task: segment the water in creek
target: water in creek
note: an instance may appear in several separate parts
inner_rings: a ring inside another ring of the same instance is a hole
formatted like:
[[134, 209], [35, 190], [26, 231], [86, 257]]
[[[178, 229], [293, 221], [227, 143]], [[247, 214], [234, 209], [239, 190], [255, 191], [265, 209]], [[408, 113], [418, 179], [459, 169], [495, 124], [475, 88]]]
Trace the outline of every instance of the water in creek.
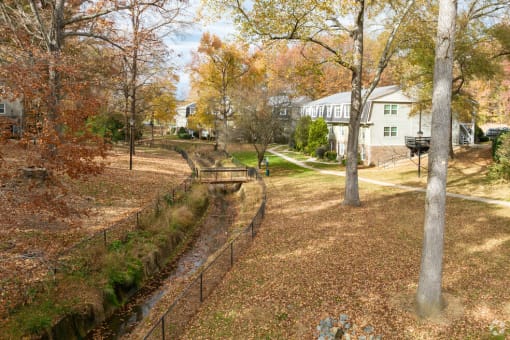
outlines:
[[187, 278], [197, 271], [210, 255], [224, 245], [228, 238], [228, 230], [235, 216], [235, 207], [229, 198], [222, 194], [215, 194], [210, 197], [210, 206], [207, 217], [201, 227], [200, 234], [189, 249], [183, 254], [175, 264], [163, 269], [132, 297], [127, 304], [102, 324], [89, 333], [86, 339], [118, 339], [129, 334], [139, 322], [146, 318], [153, 307], [167, 294], [175, 295], [176, 291], [183, 289]]

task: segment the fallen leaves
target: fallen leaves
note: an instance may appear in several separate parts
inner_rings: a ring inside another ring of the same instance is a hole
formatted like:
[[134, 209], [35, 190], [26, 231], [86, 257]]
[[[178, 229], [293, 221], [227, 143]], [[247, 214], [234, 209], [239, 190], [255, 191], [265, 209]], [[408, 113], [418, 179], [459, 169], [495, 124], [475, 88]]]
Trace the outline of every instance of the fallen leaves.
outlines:
[[15, 141], [9, 141], [7, 145], [0, 145], [0, 151], [4, 156], [0, 179], [0, 217], [0, 320], [7, 318], [9, 311], [17, 305], [29, 302], [32, 295], [53, 270], [53, 262], [58, 254], [90, 235], [115, 223], [132, 214], [155, 200], [157, 196], [166, 193], [191, 173], [186, 161], [177, 153], [172, 151], [139, 148], [134, 159], [134, 171], [128, 171], [128, 154], [126, 149], [114, 148], [107, 159], [109, 163], [102, 174], [84, 179], [71, 179], [64, 175], [48, 182], [43, 182], [23, 179], [16, 174], [30, 155]]

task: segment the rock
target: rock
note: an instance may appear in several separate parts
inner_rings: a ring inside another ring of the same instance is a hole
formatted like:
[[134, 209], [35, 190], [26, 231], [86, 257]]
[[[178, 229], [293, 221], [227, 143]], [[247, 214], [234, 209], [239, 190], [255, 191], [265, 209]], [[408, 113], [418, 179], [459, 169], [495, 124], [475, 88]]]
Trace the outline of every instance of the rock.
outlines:
[[332, 335], [335, 340], [341, 339], [344, 334], [343, 330], [341, 328], [337, 327], [334, 327], [330, 329], [330, 331]]
[[374, 332], [374, 330], [373, 326], [369, 325], [368, 325], [364, 327], [363, 331], [368, 334], [370, 334]]
[[320, 326], [322, 329], [326, 328], [328, 329], [333, 327], [333, 319], [329, 317], [320, 321]]

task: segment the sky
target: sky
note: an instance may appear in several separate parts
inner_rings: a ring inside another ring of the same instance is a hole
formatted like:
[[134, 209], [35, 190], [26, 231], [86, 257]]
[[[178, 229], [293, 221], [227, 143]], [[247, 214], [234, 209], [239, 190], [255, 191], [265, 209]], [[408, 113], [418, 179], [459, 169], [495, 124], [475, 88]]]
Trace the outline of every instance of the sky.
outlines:
[[[217, 22], [205, 25], [201, 24], [196, 24], [191, 28], [182, 33], [178, 36], [171, 39], [168, 43], [169, 47], [174, 51], [173, 55], [176, 56], [175, 60], [179, 69], [178, 74], [180, 79], [177, 88], [176, 95], [178, 100], [185, 100], [189, 94], [190, 86], [190, 80], [189, 75], [186, 70], [186, 66], [190, 63], [192, 52], [197, 50], [201, 37], [204, 32], [209, 32], [218, 36], [222, 39], [228, 38], [234, 34], [234, 27], [229, 18], [223, 18]], [[198, 0], [190, 1], [192, 6], [190, 10], [196, 12], [198, 9]]]

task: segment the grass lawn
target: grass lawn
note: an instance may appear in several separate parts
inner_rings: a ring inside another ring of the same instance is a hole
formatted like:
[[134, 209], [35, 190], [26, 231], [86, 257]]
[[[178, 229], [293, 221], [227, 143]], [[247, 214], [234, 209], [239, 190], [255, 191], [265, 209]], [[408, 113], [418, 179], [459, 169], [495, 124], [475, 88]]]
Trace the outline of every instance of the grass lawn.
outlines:
[[[420, 320], [414, 314], [413, 299], [417, 286], [421, 253], [424, 211], [424, 194], [360, 183], [361, 208], [341, 206], [345, 179], [298, 168], [275, 157], [270, 157], [271, 176], [267, 177], [268, 205], [264, 222], [251, 248], [226, 276], [192, 322], [184, 339], [311, 339], [318, 336], [316, 328], [324, 318], [347, 314], [357, 330], [369, 324], [374, 327], [374, 333], [389, 339], [491, 339], [489, 326], [496, 320], [510, 322], [510, 292], [507, 288], [510, 277], [510, 210], [500, 207], [452, 198], [447, 199], [443, 288], [448, 305], [443, 315], [433, 320]], [[462, 179], [459, 172], [457, 180], [450, 179], [451, 188], [461, 187]], [[470, 171], [459, 159], [458, 171], [465, 173]], [[464, 185], [477, 185], [476, 176], [471, 176]], [[249, 153], [235, 154], [240, 159], [250, 161]], [[412, 176], [404, 171], [400, 176], [405, 183]], [[372, 170], [371, 176], [377, 176], [375, 169], [362, 171], [360, 177]], [[382, 172], [380, 179], [391, 174]]]

